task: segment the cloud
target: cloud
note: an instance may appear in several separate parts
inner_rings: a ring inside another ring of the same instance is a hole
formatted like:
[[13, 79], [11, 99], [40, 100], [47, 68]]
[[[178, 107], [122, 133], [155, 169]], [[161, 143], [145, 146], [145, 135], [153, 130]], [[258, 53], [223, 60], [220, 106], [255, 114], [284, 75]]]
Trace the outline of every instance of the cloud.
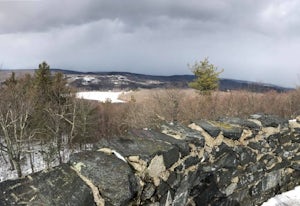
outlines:
[[[153, 0], [135, 1], [131, 0], [127, 1], [117, 0], [108, 1], [102, 0], [88, 0], [82, 1], [66, 0], [62, 1], [58, 0], [46, 1], [48, 0], [30, 1], [23, 1], [0, 1], [0, 13], [3, 18], [0, 18], [1, 28], [1, 33], [12, 32], [32, 32], [44, 31], [53, 28], [74, 25], [84, 24], [103, 19], [122, 19], [129, 27], [140, 27], [145, 26], [154, 27], [162, 24], [156, 21], [163, 17], [178, 20], [187, 20], [199, 22], [208, 22], [231, 23], [245, 17], [250, 19], [257, 8], [253, 6], [253, 1], [245, 0], [242, 4], [237, 1], [229, 1], [225, 2], [220, 0], [202, 1], [192, 0], [188, 1], [174, 0], [162, 0], [164, 1]], [[247, 7], [246, 13], [242, 7]], [[262, 0], [259, 5], [263, 5]]]
[[269, 82], [283, 85], [294, 86], [298, 83], [299, 66], [297, 54], [300, 48], [299, 30], [300, 22], [300, 2], [296, 0], [285, 1], [281, 0], [230, 0], [226, 1], [220, 0], [201, 1], [197, 0], [146, 0], [140, 1], [106, 0], [88, 0], [82, 1], [68, 0], [2, 1], [0, 3], [0, 44], [3, 49], [0, 52], [0, 61], [4, 68], [29, 68], [36, 67], [41, 61], [46, 60], [52, 67], [82, 70], [118, 70], [152, 74], [179, 74], [190, 73], [186, 65], [208, 56], [211, 62], [224, 69], [223, 77]]

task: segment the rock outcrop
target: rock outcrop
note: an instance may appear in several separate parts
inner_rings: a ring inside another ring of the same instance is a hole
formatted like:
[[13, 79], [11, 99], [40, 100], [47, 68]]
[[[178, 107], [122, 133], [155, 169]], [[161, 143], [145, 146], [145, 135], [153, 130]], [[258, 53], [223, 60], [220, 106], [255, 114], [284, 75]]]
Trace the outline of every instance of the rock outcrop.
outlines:
[[43, 171], [21, 179], [7, 181], [0, 183], [0, 205], [153, 205], [161, 206], [204, 205], [226, 206], [245, 205], [259, 205], [271, 197], [282, 192], [289, 190], [300, 184], [300, 124], [299, 120], [288, 121], [275, 116], [265, 115], [251, 115], [249, 119], [231, 118], [223, 118], [218, 121], [195, 121], [187, 127], [179, 124], [163, 124], [160, 132], [148, 130], [132, 130], [127, 136], [104, 139], [97, 143], [93, 151], [85, 151], [72, 155], [68, 164], [64, 164], [49, 171]]

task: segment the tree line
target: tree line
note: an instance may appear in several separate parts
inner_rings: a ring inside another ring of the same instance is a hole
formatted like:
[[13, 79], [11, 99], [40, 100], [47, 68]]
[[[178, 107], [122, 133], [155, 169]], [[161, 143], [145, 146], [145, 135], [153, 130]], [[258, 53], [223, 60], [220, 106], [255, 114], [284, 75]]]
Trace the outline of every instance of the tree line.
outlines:
[[[51, 73], [50, 67], [46, 62], [42, 62], [32, 75], [28, 74], [18, 79], [14, 73], [0, 85], [0, 154], [5, 161], [10, 164], [11, 170], [16, 170], [19, 177], [23, 176], [21, 165], [23, 157], [29, 158], [32, 172], [34, 172], [34, 154], [40, 153], [49, 168], [54, 160], [58, 160], [59, 164], [63, 162], [63, 152], [65, 148], [71, 149], [75, 147], [95, 142], [102, 137], [108, 137], [124, 133], [130, 128], [147, 127], [157, 123], [160, 120], [161, 112], [155, 111], [153, 116], [147, 120], [146, 115], [139, 118], [145, 109], [148, 110], [151, 108], [145, 108], [134, 100], [130, 100], [128, 104], [122, 104], [116, 105], [109, 102], [101, 103], [96, 103], [76, 98], [76, 90], [67, 86], [66, 79], [62, 73]], [[198, 90], [203, 94], [209, 94], [218, 87], [218, 76], [220, 73], [214, 65], [210, 64], [207, 58], [199, 63], [197, 62], [190, 68], [197, 77], [189, 86]], [[179, 94], [174, 95], [170, 91], [167, 96], [172, 99], [165, 104], [162, 109], [171, 112], [173, 121], [178, 120], [179, 109], [180, 105], [178, 100], [174, 101]], [[162, 96], [159, 95], [152, 100], [154, 102], [158, 101], [161, 107]]]
[[[25, 156], [29, 157], [32, 171], [34, 173], [34, 165], [32, 155], [37, 152], [41, 153], [48, 166], [55, 157], [61, 164], [63, 160], [62, 153], [63, 148], [67, 145], [70, 149], [75, 144], [81, 145], [93, 141], [97, 138], [97, 123], [95, 113], [96, 107], [89, 102], [75, 98], [76, 91], [68, 87], [63, 74], [59, 73], [51, 74], [50, 67], [46, 62], [42, 62], [33, 75], [27, 74], [21, 78], [16, 78], [15, 72], [1, 84], [0, 93], [0, 151], [4, 159], [9, 162], [12, 170], [17, 170], [18, 177], [22, 177], [21, 161]], [[39, 144], [39, 151], [34, 147]]]

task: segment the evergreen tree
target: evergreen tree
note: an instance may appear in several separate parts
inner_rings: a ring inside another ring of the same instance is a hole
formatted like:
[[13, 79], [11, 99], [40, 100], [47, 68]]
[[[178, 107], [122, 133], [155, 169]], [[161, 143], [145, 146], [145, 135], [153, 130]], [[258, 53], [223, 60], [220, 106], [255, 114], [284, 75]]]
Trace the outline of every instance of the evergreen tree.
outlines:
[[71, 89], [67, 86], [67, 82], [64, 76], [61, 72], [59, 72], [54, 74], [52, 81], [51, 96], [52, 96], [51, 101], [55, 104], [61, 105], [66, 103], [68, 98], [72, 98], [71, 91]]
[[51, 94], [50, 93], [52, 85], [52, 79], [51, 75], [50, 66], [45, 62], [41, 62], [43, 63], [39, 64], [39, 68], [35, 71], [34, 78], [34, 88], [36, 96], [37, 103], [41, 104], [39, 106], [45, 105], [43, 104], [47, 102], [51, 99], [50, 98]]
[[219, 77], [218, 79], [219, 74], [223, 72], [223, 70], [221, 71], [217, 71], [217, 67], [216, 67], [212, 64], [209, 63], [208, 58], [205, 58], [204, 60], [199, 63], [197, 62], [192, 66], [190, 68], [194, 74], [197, 78], [193, 81], [189, 83], [189, 87], [199, 90], [201, 94], [211, 94], [211, 92], [218, 89], [219, 83]]

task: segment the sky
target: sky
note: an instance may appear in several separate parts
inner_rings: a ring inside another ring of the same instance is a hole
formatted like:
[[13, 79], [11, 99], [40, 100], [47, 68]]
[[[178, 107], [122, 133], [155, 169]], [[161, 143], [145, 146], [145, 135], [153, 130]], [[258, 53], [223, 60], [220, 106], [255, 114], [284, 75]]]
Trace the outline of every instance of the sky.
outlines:
[[84, 71], [122, 71], [158, 75], [193, 74], [188, 66], [203, 60], [208, 57], [210, 62], [224, 71], [220, 77], [269, 83], [291, 87], [300, 86], [300, 0], [125, 0], [0, 0], [0, 69], [28, 69], [37, 68], [39, 63], [45, 61], [53, 68], [57, 68]]

